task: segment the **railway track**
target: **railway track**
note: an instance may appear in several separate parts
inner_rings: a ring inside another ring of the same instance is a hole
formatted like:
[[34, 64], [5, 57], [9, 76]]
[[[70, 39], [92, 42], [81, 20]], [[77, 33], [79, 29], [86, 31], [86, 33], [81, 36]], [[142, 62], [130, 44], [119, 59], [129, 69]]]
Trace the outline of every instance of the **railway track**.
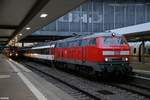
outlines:
[[[150, 98], [148, 93], [147, 95], [145, 92], [141, 93], [138, 91], [135, 92], [135, 91], [137, 88], [137, 87], [133, 89], [133, 86], [131, 89], [131, 85], [122, 84], [118, 83], [95, 82], [91, 82], [84, 81], [81, 83], [82, 80], [81, 79], [77, 79], [73, 77], [72, 76], [72, 80], [69, 80], [70, 75], [62, 75], [62, 77], [58, 77], [57, 75], [55, 75], [56, 73], [60, 75], [59, 76], [61, 76], [60, 73], [54, 72], [56, 71], [51, 71], [51, 72], [47, 70], [48, 66], [47, 68], [37, 67], [42, 65], [36, 65], [29, 63], [23, 63], [24, 65], [33, 70], [38, 71], [38, 72], [43, 74], [56, 80], [63, 84], [67, 85], [66, 86], [71, 88], [76, 91], [76, 97], [84, 97], [82, 98], [78, 98], [78, 100], [114, 100], [110, 98], [115, 98], [115, 100], [146, 100], [150, 100], [147, 98]], [[76, 80], [75, 79], [79, 81], [77, 82], [73, 81]], [[57, 86], [62, 88], [61, 86]], [[121, 99], [124, 98], [126, 99]], [[141, 89], [140, 90], [141, 92]]]
[[136, 84], [134, 83], [135, 84], [131, 83], [133, 84], [127, 83], [129, 84], [116, 83], [114, 84], [110, 83], [106, 83], [114, 87], [116, 87], [126, 90], [130, 92], [144, 96], [148, 98], [150, 98], [150, 89]]
[[106, 84], [108, 84], [112, 86], [120, 88], [131, 92], [134, 93], [144, 96], [148, 98], [150, 98], [150, 78], [146, 78], [142, 76], [134, 75], [130, 76], [127, 77], [129, 78], [122, 81], [113, 83], [111, 82], [108, 83], [107, 81]]
[[[78, 91], [77, 95], [78, 94], [83, 95], [83, 94], [87, 96], [87, 97], [85, 98], [89, 97], [89, 100], [101, 100], [101, 98], [92, 94], [88, 93], [90, 92], [85, 91], [80, 88], [66, 82], [59, 78], [58, 78], [51, 74], [43, 71], [33, 66], [26, 63], [24, 63], [26, 66], [31, 68], [43, 74], [56, 80], [64, 84], [73, 89]], [[81, 99], [83, 100], [83, 98]], [[87, 100], [88, 99], [86, 99], [86, 100]]]

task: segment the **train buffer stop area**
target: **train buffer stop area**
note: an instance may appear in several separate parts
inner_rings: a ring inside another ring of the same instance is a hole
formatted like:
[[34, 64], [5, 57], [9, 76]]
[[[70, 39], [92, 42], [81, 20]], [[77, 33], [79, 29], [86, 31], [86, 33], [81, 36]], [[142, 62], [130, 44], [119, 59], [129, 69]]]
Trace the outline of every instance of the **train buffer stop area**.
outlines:
[[146, 0], [67, 0], [0, 0], [0, 100], [150, 100], [150, 1]]

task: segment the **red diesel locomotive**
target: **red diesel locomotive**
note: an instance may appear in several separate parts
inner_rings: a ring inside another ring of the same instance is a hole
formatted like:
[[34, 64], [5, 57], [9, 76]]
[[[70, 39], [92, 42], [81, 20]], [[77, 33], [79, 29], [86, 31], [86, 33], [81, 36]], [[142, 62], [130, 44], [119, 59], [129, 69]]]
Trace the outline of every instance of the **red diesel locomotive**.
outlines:
[[56, 64], [56, 66], [62, 66], [65, 68], [69, 68], [80, 71], [86, 71], [90, 73], [95, 73], [98, 75], [106, 75], [110, 74], [121, 75], [125, 75], [132, 72], [132, 68], [129, 65], [129, 61], [130, 51], [129, 46], [127, 42], [123, 36], [118, 34], [110, 33], [106, 32], [108, 33], [97, 33], [85, 36], [79, 36], [66, 39], [62, 40], [55, 41], [47, 43], [33, 47], [26, 51], [24, 55], [28, 57], [39, 59], [41, 60], [42, 59], [53, 63], [51, 64]]

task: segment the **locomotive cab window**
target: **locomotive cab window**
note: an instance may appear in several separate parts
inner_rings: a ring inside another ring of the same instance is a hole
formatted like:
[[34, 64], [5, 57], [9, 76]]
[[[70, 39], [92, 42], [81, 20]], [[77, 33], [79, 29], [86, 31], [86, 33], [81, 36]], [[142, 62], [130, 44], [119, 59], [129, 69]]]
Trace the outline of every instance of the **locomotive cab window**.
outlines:
[[113, 38], [108, 36], [106, 37], [104, 37], [104, 42], [103, 40], [104, 45], [118, 45], [127, 44], [126, 40], [122, 37], [113, 37]]

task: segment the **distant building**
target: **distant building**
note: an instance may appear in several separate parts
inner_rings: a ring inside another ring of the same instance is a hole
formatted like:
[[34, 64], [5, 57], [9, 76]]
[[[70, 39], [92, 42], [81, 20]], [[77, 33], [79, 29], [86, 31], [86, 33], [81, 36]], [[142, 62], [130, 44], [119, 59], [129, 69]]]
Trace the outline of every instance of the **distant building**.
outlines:
[[42, 33], [49, 34], [61, 34], [59, 33], [66, 34], [70, 34], [75, 32], [80, 33], [102, 32], [103, 31], [130, 26], [135, 25], [143, 23], [150, 22], [150, 1], [146, 0], [89, 0], [84, 4], [83, 4], [79, 7], [75, 9], [67, 14], [61, 17], [57, 20], [44, 27], [38, 31], [33, 33], [34, 35], [39, 34], [44, 34]]

